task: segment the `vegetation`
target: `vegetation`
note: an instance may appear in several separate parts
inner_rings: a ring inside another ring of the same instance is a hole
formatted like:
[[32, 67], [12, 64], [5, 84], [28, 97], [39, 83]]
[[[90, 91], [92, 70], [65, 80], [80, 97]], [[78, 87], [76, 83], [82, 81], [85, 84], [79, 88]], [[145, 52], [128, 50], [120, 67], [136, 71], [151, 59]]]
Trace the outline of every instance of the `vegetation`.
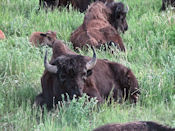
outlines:
[[[82, 97], [78, 102], [74, 99], [69, 105], [63, 103], [62, 108], [59, 108], [50, 112], [46, 112], [46, 110], [42, 116], [42, 112], [32, 105], [37, 94], [41, 92], [41, 86], [40, 79], [44, 70], [43, 61], [44, 52], [46, 47], [37, 48], [32, 46], [29, 42], [29, 37], [32, 32], [39, 31], [43, 31], [44, 32], [50, 30], [56, 31], [58, 38], [67, 42], [69, 47], [72, 49], [71, 43], [69, 41], [70, 34], [74, 30], [82, 23], [84, 15], [74, 10], [70, 6], [70, 10], [63, 9], [60, 11], [56, 10], [53, 12], [49, 11], [47, 14], [43, 9], [39, 13], [35, 13], [38, 8], [38, 0], [1, 0], [0, 5], [0, 29], [6, 34], [6, 40], [0, 40], [0, 130], [13, 130], [22, 131], [26, 130], [75, 131], [73, 130], [87, 131], [91, 130], [100, 125], [113, 122], [124, 122], [146, 120], [156, 121], [163, 124], [175, 127], [175, 14], [173, 10], [169, 9], [164, 12], [159, 12], [161, 5], [160, 0], [122, 0], [123, 2], [128, 4], [130, 8], [127, 18], [129, 29], [122, 37], [127, 49], [126, 53], [116, 51], [115, 55], [110, 54], [109, 52], [97, 51], [98, 58], [107, 59], [123, 64], [132, 69], [138, 80], [142, 94], [137, 105], [132, 105], [127, 102], [122, 104], [112, 103], [111, 105], [103, 104], [97, 110], [95, 99], [88, 103], [86, 102], [87, 96]], [[82, 51], [81, 54], [92, 56], [92, 51], [86, 52]], [[49, 48], [50, 55], [51, 57], [51, 49]]]

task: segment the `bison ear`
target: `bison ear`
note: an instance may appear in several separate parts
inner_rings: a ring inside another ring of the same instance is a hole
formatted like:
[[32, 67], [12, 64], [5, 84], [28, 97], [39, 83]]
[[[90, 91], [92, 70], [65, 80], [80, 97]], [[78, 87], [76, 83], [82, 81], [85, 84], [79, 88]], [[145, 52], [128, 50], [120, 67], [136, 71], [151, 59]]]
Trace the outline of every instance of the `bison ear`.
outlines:
[[87, 76], [88, 78], [91, 74], [92, 76], [92, 70], [88, 70], [87, 72]]
[[46, 33], [41, 33], [40, 36], [42, 36], [46, 37], [47, 36]]

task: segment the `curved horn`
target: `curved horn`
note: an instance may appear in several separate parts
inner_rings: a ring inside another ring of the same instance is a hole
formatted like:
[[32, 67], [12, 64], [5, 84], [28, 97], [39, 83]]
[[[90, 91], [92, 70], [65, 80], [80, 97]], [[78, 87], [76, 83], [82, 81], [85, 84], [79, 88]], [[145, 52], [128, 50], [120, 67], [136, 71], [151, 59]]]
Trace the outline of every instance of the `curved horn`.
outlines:
[[129, 10], [129, 6], [127, 4], [124, 10], [125, 13], [126, 11], [126, 14]]
[[45, 69], [51, 73], [52, 73], [56, 74], [57, 72], [57, 67], [53, 65], [49, 64], [49, 62], [47, 60], [47, 50], [46, 50], [44, 59], [44, 63]]
[[95, 51], [92, 45], [91, 47], [93, 51], [93, 57], [86, 65], [86, 69], [89, 70], [93, 69], [96, 64], [97, 60]]

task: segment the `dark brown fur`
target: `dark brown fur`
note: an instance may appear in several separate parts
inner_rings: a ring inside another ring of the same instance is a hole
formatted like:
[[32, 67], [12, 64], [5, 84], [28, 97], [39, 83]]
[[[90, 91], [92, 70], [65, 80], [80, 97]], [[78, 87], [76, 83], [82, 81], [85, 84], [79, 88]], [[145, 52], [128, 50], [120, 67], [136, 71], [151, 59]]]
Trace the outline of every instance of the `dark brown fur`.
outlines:
[[140, 121], [136, 122], [132, 122], [121, 124], [108, 124], [97, 128], [92, 131], [175, 131], [175, 128], [171, 128], [166, 126], [164, 126], [155, 122], [149, 121]]
[[104, 2], [107, 0], [71, 0], [71, 3], [74, 8], [79, 10], [81, 12], [85, 12], [89, 5], [93, 2], [98, 1]]
[[[58, 7], [60, 2], [59, 1], [61, 0], [39, 0], [39, 9], [38, 9], [39, 11], [41, 7], [42, 7], [46, 9], [51, 8], [51, 10], [52, 10]], [[68, 0], [66, 0], [66, 1], [67, 1]]]
[[[85, 56], [78, 55], [71, 51], [60, 41], [56, 40], [53, 45], [53, 53], [52, 58], [50, 63], [57, 66], [58, 70], [58, 74], [53, 74], [45, 70], [43, 75], [41, 79], [42, 89], [42, 93], [36, 97], [36, 103], [39, 105], [47, 104], [48, 109], [52, 108], [53, 104], [54, 103], [56, 104], [63, 99], [61, 99], [61, 94], [67, 93], [71, 96], [76, 95], [81, 95], [80, 91], [82, 91], [91, 97], [96, 97], [99, 103], [103, 102], [106, 99], [110, 96], [112, 98], [116, 101], [122, 102], [123, 100], [130, 99], [130, 101], [136, 103], [138, 98], [139, 89], [137, 80], [131, 70], [124, 66], [120, 64], [115, 62], [111, 62], [107, 60], [98, 59], [96, 64], [93, 69], [88, 71], [84, 70], [85, 63], [86, 63], [92, 58]], [[60, 60], [61, 56], [63, 59]], [[61, 81], [64, 79], [64, 82]], [[54, 98], [54, 102], [53, 101]]]
[[[92, 3], [88, 9], [86, 14], [85, 15], [83, 24], [71, 34], [70, 40], [73, 44], [74, 48], [79, 47], [81, 48], [87, 44], [94, 46], [98, 48], [102, 44], [104, 44], [111, 41], [119, 45], [120, 49], [125, 52], [125, 48], [122, 39], [119, 34], [118, 30], [120, 30], [123, 32], [125, 32], [128, 28], [128, 26], [126, 20], [126, 13], [123, 13], [124, 7], [125, 6], [121, 3], [112, 2], [105, 5], [104, 3], [100, 2], [94, 2], [96, 3]], [[117, 13], [116, 12], [116, 8], [120, 8], [122, 10]]]
[[169, 6], [175, 7], [175, 0], [162, 0], [162, 5], [161, 10], [167, 10], [165, 9]]
[[[77, 9], [81, 12], [85, 12], [88, 7], [90, 4], [91, 3], [95, 1], [99, 1], [97, 0], [39, 0], [39, 9], [37, 10], [41, 10], [40, 9], [43, 4], [43, 7], [47, 9], [47, 8], [51, 8], [52, 11], [54, 8], [61, 7], [66, 7], [68, 8], [70, 4], [72, 5], [74, 9]], [[104, 2], [107, 0], [98, 0]]]

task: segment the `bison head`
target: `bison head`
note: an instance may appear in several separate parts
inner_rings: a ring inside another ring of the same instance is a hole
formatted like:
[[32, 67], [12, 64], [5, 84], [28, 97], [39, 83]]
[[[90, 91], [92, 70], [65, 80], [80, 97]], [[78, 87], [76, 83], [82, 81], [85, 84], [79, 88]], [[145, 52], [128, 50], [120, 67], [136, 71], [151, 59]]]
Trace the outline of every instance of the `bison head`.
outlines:
[[126, 8], [122, 2], [112, 2], [114, 3], [110, 5], [112, 6], [111, 8], [112, 10], [111, 23], [116, 29], [121, 31], [123, 34], [126, 30], [127, 32], [128, 26], [126, 19], [126, 15], [129, 9], [128, 6]]
[[89, 60], [83, 56], [79, 55], [63, 55], [56, 58], [52, 65], [48, 63], [47, 58], [47, 50], [46, 52], [44, 61], [45, 69], [50, 72], [56, 74], [60, 87], [66, 91], [64, 92], [68, 94], [70, 99], [72, 99], [75, 94], [77, 97], [82, 95], [84, 87], [85, 82], [87, 78], [88, 77], [92, 74], [92, 70], [96, 64], [96, 55], [94, 49], [93, 50], [93, 58], [90, 60]]
[[56, 33], [57, 32], [49, 31], [45, 33], [43, 33], [39, 34], [43, 37], [43, 45], [47, 45], [51, 47], [52, 47], [52, 45], [57, 38]]

